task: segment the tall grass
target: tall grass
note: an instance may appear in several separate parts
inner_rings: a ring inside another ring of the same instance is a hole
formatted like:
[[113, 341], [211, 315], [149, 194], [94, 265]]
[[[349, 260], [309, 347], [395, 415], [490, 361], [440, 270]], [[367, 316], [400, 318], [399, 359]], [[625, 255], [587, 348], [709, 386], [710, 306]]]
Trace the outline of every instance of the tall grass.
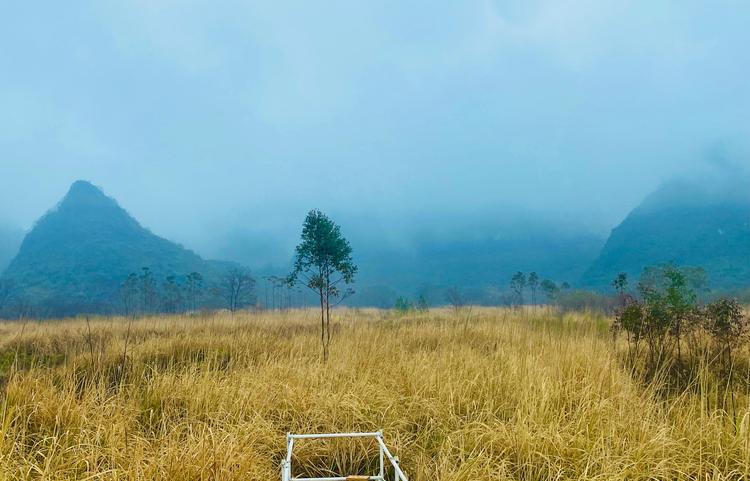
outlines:
[[[47, 479], [275, 480], [285, 448], [285, 432], [324, 432], [383, 429], [386, 440], [412, 481], [591, 479], [744, 479], [750, 476], [750, 399], [740, 388], [736, 394], [740, 421], [735, 425], [724, 412], [712, 410], [702, 390], [665, 397], [657, 384], [642, 385], [623, 366], [621, 341], [612, 341], [608, 320], [592, 314], [474, 308], [470, 311], [434, 310], [427, 313], [400, 316], [375, 310], [337, 310], [329, 363], [321, 363], [315, 311], [275, 313], [143, 318], [132, 323], [120, 318], [0, 324], [0, 479]], [[295, 451], [295, 475], [360, 474], [374, 470], [376, 448], [366, 442], [300, 442]]]

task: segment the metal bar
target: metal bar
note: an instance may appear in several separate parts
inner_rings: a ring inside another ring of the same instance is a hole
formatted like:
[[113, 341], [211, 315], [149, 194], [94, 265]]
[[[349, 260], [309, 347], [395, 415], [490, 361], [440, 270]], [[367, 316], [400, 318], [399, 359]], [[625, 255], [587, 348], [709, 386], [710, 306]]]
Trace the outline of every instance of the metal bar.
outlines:
[[292, 474], [292, 468], [291, 461], [294, 443], [294, 438], [291, 437], [291, 433], [287, 433], [287, 454], [283, 464], [284, 469], [282, 481], [290, 481]]
[[380, 437], [377, 438], [377, 440], [384, 452], [387, 457], [393, 466], [395, 470], [397, 477], [395, 481], [403, 480], [404, 481], [408, 481], [406, 476], [401, 469], [397, 461], [392, 455]]
[[347, 481], [347, 477], [321, 477], [317, 478], [292, 478], [292, 480], [290, 481]]
[[293, 439], [306, 439], [329, 438], [341, 438], [350, 437], [354, 438], [371, 437], [378, 437], [380, 433], [376, 432], [370, 433], [338, 433], [316, 434], [290, 434], [289, 436]]
[[[291, 478], [291, 481], [346, 481], [350, 478], [346, 477], [318, 477], [314, 478]], [[367, 478], [370, 481], [385, 481], [384, 477], [376, 476], [371, 476]]]
[[287, 455], [284, 461], [282, 461], [282, 481], [347, 481], [350, 477], [330, 477], [300, 478], [292, 477], [292, 465], [291, 461], [294, 444], [294, 439], [319, 439], [342, 438], [374, 438], [378, 442], [379, 448], [379, 474], [376, 476], [369, 476], [367, 479], [371, 481], [385, 481], [385, 462], [384, 457], [386, 457], [394, 469], [395, 481], [409, 481], [401, 469], [397, 458], [392, 455], [385, 444], [382, 435], [382, 431], [377, 432], [361, 433], [333, 433], [311, 434], [295, 434], [287, 433]]
[[[379, 477], [384, 478], [385, 474], [384, 456], [384, 452], [382, 446], [379, 445]], [[376, 439], [382, 439], [382, 432], [378, 431], [378, 438]]]
[[286, 461], [290, 466], [291, 464], [292, 452], [294, 445], [294, 440], [295, 438], [290, 435], [288, 435], [288, 442], [287, 446], [288, 448], [287, 452]]

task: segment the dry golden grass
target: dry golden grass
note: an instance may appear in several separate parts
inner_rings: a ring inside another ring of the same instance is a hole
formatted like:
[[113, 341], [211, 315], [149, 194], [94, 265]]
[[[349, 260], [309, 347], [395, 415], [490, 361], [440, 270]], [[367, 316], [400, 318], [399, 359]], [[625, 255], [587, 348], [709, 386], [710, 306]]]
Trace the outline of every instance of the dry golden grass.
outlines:
[[[458, 315], [448, 310], [398, 317], [389, 312], [337, 310], [331, 361], [321, 364], [316, 311], [278, 313], [145, 318], [132, 322], [124, 373], [121, 369], [128, 323], [125, 319], [81, 320], [0, 324], [0, 464], [0, 479], [50, 479], [275, 480], [285, 448], [284, 433], [383, 429], [387, 441], [412, 481], [592, 479], [741, 479], [750, 476], [748, 397], [738, 394], [741, 421], [737, 430], [726, 415], [708, 410], [700, 394], [685, 394], [668, 399], [636, 381], [623, 369], [608, 331], [608, 320], [591, 315], [476, 308]], [[367, 443], [309, 442], [298, 445], [295, 473], [311, 475], [339, 470], [351, 475], [372, 468], [374, 448]]]

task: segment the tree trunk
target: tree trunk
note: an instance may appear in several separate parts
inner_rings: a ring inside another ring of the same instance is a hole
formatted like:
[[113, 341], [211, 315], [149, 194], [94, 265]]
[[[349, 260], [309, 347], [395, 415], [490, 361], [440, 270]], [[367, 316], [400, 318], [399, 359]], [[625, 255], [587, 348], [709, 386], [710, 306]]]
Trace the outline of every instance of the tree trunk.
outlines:
[[327, 292], [325, 306], [326, 310], [326, 361], [328, 358], [331, 334], [330, 333], [330, 296]]
[[325, 279], [325, 300], [326, 322], [325, 360], [329, 360], [328, 359], [330, 348], [330, 341], [331, 337], [330, 330], [330, 294], [331, 290], [330, 277], [328, 270], [326, 270]]
[[319, 291], [320, 304], [321, 312], [321, 342], [323, 350], [323, 359], [325, 363], [327, 360], [327, 348], [325, 339], [326, 339], [325, 311], [324, 304], [324, 294], [321, 288]]

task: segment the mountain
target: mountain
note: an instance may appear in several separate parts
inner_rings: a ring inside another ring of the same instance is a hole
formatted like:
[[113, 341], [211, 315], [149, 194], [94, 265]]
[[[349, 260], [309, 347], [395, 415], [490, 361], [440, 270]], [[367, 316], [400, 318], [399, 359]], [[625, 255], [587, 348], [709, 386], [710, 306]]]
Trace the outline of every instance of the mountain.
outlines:
[[0, 274], [5, 269], [16, 254], [23, 238], [23, 232], [19, 229], [6, 226], [0, 226]]
[[359, 266], [358, 292], [351, 300], [351, 304], [392, 306], [386, 291], [392, 291], [390, 295], [395, 301], [396, 293], [413, 297], [423, 294], [431, 304], [444, 304], [446, 288], [458, 287], [468, 302], [482, 304], [504, 303], [503, 293], [507, 293], [512, 275], [517, 271], [536, 272], [544, 279], [551, 279], [557, 282], [577, 280], [602, 247], [604, 239], [592, 234], [563, 234], [552, 229], [550, 231], [536, 230], [515, 234], [511, 236], [456, 239], [422, 238], [410, 249], [377, 250], [371, 245], [364, 245], [357, 251], [355, 245], [355, 258]]
[[365, 248], [360, 251], [360, 267], [363, 279], [383, 281], [390, 278], [397, 287], [425, 283], [450, 286], [480, 286], [489, 285], [507, 287], [507, 282], [514, 273], [520, 270], [526, 272], [534, 271], [553, 279], [571, 281], [580, 277], [587, 264], [593, 260], [603, 243], [602, 239], [593, 235], [584, 235], [565, 237], [536, 233], [521, 237], [439, 240], [441, 239], [422, 239], [411, 249], [382, 252]]
[[750, 286], [750, 191], [748, 179], [740, 176], [721, 184], [680, 181], [666, 183], [650, 195], [613, 230], [600, 254], [583, 276], [583, 284], [593, 287], [606, 287], [619, 272], [625, 272], [635, 281], [646, 266], [663, 263], [673, 263], [677, 265], [701, 267], [706, 270], [712, 288], [734, 288]]
[[100, 189], [85, 181], [76, 181], [58, 205], [42, 217], [24, 239], [16, 256], [3, 274], [3, 279], [11, 281], [20, 291], [21, 297], [49, 315], [66, 315], [84, 312], [109, 312], [118, 308], [120, 286], [130, 273], [139, 273], [148, 266], [157, 281], [171, 275], [183, 276], [195, 271], [201, 273], [207, 281], [218, 278], [228, 264], [204, 260], [188, 249], [155, 235], [143, 227], [111, 198], [106, 196]]

